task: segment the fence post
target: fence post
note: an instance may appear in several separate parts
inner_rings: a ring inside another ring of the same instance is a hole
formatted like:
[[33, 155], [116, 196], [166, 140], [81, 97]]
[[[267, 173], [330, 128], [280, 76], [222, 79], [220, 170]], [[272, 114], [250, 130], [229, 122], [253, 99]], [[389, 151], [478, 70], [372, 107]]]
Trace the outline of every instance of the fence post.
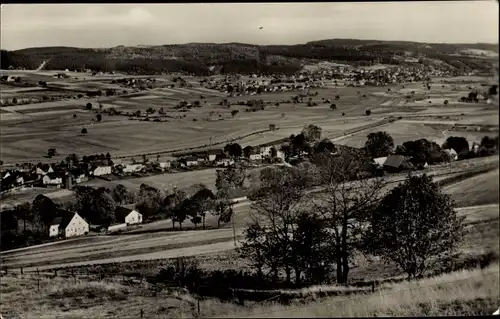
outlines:
[[40, 289], [40, 278], [37, 278], [37, 282], [38, 292]]
[[371, 286], [372, 290], [373, 293], [375, 290], [375, 282], [372, 282]]
[[197, 306], [198, 316], [200, 316], [200, 311], [201, 313], [200, 308], [200, 284], [198, 281], [197, 293], [198, 297], [197, 295]]
[[57, 277], [57, 269], [54, 269], [54, 276]]
[[39, 277], [39, 269], [37, 267], [36, 272], [37, 270], [37, 274]]
[[20, 268], [21, 274], [22, 276], [23, 273], [23, 267]]
[[140, 310], [140, 318], [144, 318], [143, 317], [144, 312], [142, 308]]

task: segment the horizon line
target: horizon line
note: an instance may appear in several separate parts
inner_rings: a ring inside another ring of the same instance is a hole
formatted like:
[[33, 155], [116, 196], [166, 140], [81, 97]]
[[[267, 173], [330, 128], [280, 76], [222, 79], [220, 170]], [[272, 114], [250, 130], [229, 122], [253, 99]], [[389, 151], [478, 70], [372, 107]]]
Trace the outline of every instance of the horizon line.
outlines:
[[255, 46], [291, 46], [302, 45], [314, 42], [324, 41], [345, 40], [363, 41], [384, 42], [393, 42], [412, 43], [436, 45], [440, 44], [443, 45], [464, 45], [468, 44], [473, 45], [483, 44], [490, 45], [499, 45], [499, 42], [494, 43], [490, 42], [423, 42], [408, 40], [383, 40], [371, 39], [349, 38], [325, 38], [327, 39], [311, 40], [303, 43], [287, 44], [260, 44], [240, 42], [192, 42], [182, 43], [160, 44], [136, 44], [126, 45], [122, 44], [113, 46], [82, 47], [78, 46], [55, 45], [45, 46], [28, 47], [17, 49], [8, 49], [0, 47], [1, 50], [10, 51], [12, 52], [30, 49], [47, 48], [65, 48], [88, 49], [108, 49], [120, 47], [153, 47], [182, 45], [205, 44], [211, 44], [222, 45], [235, 44]]

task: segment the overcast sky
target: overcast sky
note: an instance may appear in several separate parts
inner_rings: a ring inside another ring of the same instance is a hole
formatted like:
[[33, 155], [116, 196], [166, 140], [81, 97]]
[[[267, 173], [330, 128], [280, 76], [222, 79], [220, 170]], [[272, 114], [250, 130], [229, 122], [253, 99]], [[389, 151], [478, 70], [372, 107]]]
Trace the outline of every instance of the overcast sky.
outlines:
[[498, 1], [403, 2], [369, 3], [295, 3], [183, 4], [10, 4], [1, 6], [1, 48], [11, 50], [29, 47], [50, 46], [109, 47], [120, 45], [154, 45], [197, 42], [239, 42], [257, 44], [294, 44], [323, 39], [344, 38], [387, 40], [402, 40], [422, 42], [471, 43], [481, 42], [498, 43]]

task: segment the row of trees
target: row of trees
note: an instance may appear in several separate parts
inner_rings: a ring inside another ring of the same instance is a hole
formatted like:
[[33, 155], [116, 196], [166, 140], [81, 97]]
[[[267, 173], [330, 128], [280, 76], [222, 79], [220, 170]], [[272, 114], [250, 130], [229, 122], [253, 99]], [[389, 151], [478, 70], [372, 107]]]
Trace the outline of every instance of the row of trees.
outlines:
[[[384, 193], [385, 182], [379, 178], [352, 180], [352, 176], [362, 169], [363, 160], [353, 155], [345, 154], [336, 157], [322, 153], [320, 164], [310, 167], [269, 169], [261, 172], [259, 190], [260, 196], [252, 204], [252, 221], [245, 233], [245, 239], [240, 250], [242, 256], [249, 259], [259, 276], [277, 282], [280, 273], [285, 274], [286, 282], [298, 285], [324, 283], [333, 280], [340, 284], [346, 284], [353, 264], [353, 258], [358, 254], [377, 256], [400, 267], [411, 278], [421, 276], [437, 263], [448, 261], [450, 256], [455, 256], [455, 249], [461, 237], [462, 219], [457, 216], [451, 201], [430, 178], [425, 175], [421, 177], [409, 176], [405, 182], [388, 193]], [[312, 178], [325, 186], [325, 190], [317, 194], [307, 194], [306, 189]]]
[[76, 202], [67, 204], [68, 209], [76, 211], [91, 224], [107, 226], [116, 221], [114, 213], [117, 206], [127, 204], [135, 203], [138, 210], [146, 220], [170, 218], [174, 229], [178, 225], [180, 230], [187, 219], [194, 224], [195, 228], [200, 224], [205, 228], [205, 220], [207, 212], [217, 217], [217, 226], [230, 221], [233, 213], [231, 208], [230, 199], [234, 191], [242, 189], [246, 176], [245, 170], [238, 166], [233, 166], [217, 172], [216, 185], [217, 191], [214, 193], [203, 184], [196, 184], [186, 189], [174, 189], [168, 193], [145, 184], [141, 185], [137, 193], [131, 192], [121, 183], [111, 190], [104, 188], [95, 188], [81, 186], [75, 187]]
[[[424, 139], [420, 139], [412, 141], [407, 141], [395, 148], [394, 139], [386, 132], [380, 131], [368, 134], [364, 149], [374, 158], [386, 156], [393, 154], [408, 156], [412, 158], [411, 161], [418, 164], [422, 163], [435, 164], [449, 160], [449, 156], [443, 151], [446, 149], [452, 149], [458, 154], [460, 159], [474, 157], [477, 155], [471, 149], [469, 143], [465, 137], [449, 136], [441, 147], [437, 143]], [[480, 156], [485, 156], [493, 154], [498, 148], [498, 135], [494, 138], [486, 136], [481, 140], [478, 152]]]

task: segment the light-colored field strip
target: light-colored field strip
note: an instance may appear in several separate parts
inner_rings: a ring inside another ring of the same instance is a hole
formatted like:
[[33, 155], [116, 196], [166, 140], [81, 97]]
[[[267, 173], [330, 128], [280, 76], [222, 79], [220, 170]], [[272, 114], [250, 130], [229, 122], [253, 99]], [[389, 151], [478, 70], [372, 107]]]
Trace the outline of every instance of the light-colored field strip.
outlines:
[[151, 94], [145, 94], [147, 95], [139, 96], [131, 97], [130, 99], [136, 100], [151, 99], [161, 99], [162, 97], [157, 95]]

